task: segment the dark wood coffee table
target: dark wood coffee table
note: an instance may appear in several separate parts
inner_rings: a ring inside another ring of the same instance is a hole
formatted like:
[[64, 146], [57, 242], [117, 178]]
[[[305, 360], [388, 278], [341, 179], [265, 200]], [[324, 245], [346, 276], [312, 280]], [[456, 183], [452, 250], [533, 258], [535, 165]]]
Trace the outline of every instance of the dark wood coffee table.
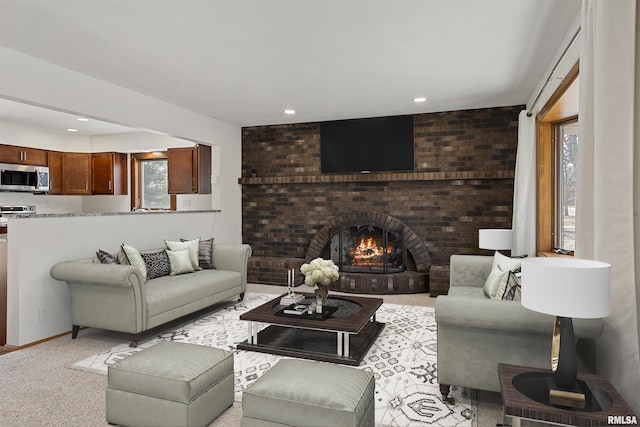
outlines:
[[[351, 365], [358, 365], [384, 327], [384, 323], [377, 322], [375, 318], [376, 310], [382, 305], [383, 299], [377, 298], [346, 296], [329, 296], [324, 306], [336, 309], [327, 319], [320, 320], [311, 316], [281, 315], [280, 310], [285, 307], [279, 304], [282, 295], [260, 306], [241, 315], [239, 319], [248, 321], [248, 340], [237, 345], [238, 349]], [[305, 303], [315, 302], [314, 294], [296, 293], [306, 297]], [[260, 324], [269, 324], [266, 328], [260, 330]]]

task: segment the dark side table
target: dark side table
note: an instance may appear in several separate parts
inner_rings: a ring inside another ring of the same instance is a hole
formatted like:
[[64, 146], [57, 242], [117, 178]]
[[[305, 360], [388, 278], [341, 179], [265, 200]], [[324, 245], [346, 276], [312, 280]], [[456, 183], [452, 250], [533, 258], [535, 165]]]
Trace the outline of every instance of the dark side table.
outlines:
[[504, 364], [499, 364], [498, 371], [502, 395], [505, 423], [511, 421], [513, 427], [520, 426], [521, 419], [539, 421], [558, 425], [579, 426], [605, 426], [615, 424], [628, 424], [633, 418], [640, 420], [612, 385], [607, 378], [599, 375], [579, 374], [578, 381], [586, 385], [586, 406], [582, 409], [575, 409], [551, 405], [548, 400], [548, 390], [546, 377], [553, 377], [552, 371], [548, 370]]

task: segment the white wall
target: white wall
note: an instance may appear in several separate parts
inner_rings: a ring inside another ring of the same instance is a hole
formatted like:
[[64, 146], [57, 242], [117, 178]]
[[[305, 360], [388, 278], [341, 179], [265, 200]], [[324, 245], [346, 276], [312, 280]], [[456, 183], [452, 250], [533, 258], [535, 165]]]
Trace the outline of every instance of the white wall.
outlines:
[[181, 139], [212, 145], [215, 156], [213, 164], [217, 168], [213, 174], [219, 177], [217, 188], [218, 194], [210, 198], [214, 207], [222, 210], [216, 223], [216, 240], [232, 243], [241, 243], [242, 210], [241, 205], [241, 186], [237, 183], [241, 173], [241, 128], [236, 126], [103, 81], [55, 65], [0, 46], [0, 97], [12, 99], [140, 129], [144, 129]]
[[[207, 225], [218, 243], [240, 243], [242, 239], [241, 185], [237, 182], [241, 174], [241, 128], [130, 90], [20, 53], [0, 46], [0, 97], [145, 130], [212, 146], [216, 194], [205, 202], [199, 199], [190, 206], [205, 203], [222, 211]], [[48, 271], [54, 261], [94, 252], [100, 245], [108, 250], [126, 239], [136, 246], [161, 246], [153, 242], [172, 237], [171, 232], [178, 237], [196, 233], [191, 222], [167, 220], [161, 223], [152, 220], [135, 225], [131, 222], [126, 225], [107, 217], [96, 217], [89, 227], [87, 218], [79, 217], [75, 219], [41, 221], [36, 219], [18, 220], [9, 223], [8, 309], [9, 345], [19, 345], [48, 337], [65, 330], [62, 325], [69, 326], [68, 293], [59, 283], [52, 283], [47, 279]], [[42, 304], [48, 307], [48, 322], [38, 322], [37, 314]], [[165, 215], [198, 215], [173, 213]], [[23, 224], [35, 220], [28, 227]], [[17, 196], [21, 201], [27, 196]]]
[[90, 257], [100, 248], [115, 254], [121, 243], [127, 243], [139, 249], [163, 248], [165, 240], [191, 239], [199, 236], [204, 239], [213, 236], [218, 213], [137, 213], [112, 215], [21, 218], [9, 219], [8, 224], [10, 231], [8, 246], [8, 312], [7, 345], [21, 346], [70, 331], [71, 327], [70, 308], [70, 299], [66, 283], [53, 280], [49, 275], [50, 267], [60, 261]]

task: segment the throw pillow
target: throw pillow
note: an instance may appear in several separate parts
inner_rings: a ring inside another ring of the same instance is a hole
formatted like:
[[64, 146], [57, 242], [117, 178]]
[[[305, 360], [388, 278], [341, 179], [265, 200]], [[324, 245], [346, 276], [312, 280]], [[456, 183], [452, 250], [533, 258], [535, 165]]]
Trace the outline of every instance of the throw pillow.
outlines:
[[195, 271], [192, 264], [189, 248], [176, 251], [166, 250], [170, 263], [170, 275], [174, 276], [180, 274], [191, 273]]
[[100, 262], [100, 263], [105, 264], [120, 264], [117, 257], [103, 250], [99, 249], [96, 253], [96, 256]]
[[503, 300], [520, 301], [521, 299], [521, 283], [520, 278], [518, 273], [509, 272], [508, 279], [502, 297]]
[[200, 270], [199, 265], [199, 249], [200, 237], [192, 240], [186, 241], [169, 241], [165, 240], [165, 243], [168, 250], [173, 251], [179, 251], [184, 249], [188, 249], [191, 262], [194, 270]]
[[138, 250], [131, 246], [123, 243], [121, 247], [126, 256], [129, 263], [131, 265], [138, 268], [141, 272], [145, 282], [147, 279], [147, 271], [145, 263]]
[[494, 257], [491, 271], [485, 282], [483, 289], [485, 295], [492, 299], [496, 294], [500, 285], [501, 280], [506, 280], [507, 271], [520, 272], [522, 259], [518, 258], [510, 258], [501, 254], [500, 252], [496, 251]]
[[[199, 245], [199, 253], [198, 257], [199, 265], [202, 269], [216, 269], [216, 268], [213, 262], [213, 245], [214, 237], [206, 240], [200, 240]], [[187, 239], [181, 239], [182, 242], [190, 241]]]
[[145, 264], [147, 271], [147, 280], [153, 279], [159, 277], [166, 276], [170, 275], [171, 270], [169, 258], [165, 250], [157, 252], [152, 252], [148, 253], [142, 252], [140, 254]]

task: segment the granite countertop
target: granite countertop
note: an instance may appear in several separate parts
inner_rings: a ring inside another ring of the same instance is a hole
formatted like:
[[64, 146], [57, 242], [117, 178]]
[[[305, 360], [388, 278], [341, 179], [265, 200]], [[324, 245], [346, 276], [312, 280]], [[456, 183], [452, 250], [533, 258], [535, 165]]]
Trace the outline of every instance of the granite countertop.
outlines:
[[181, 214], [204, 213], [218, 213], [222, 211], [218, 209], [219, 210], [203, 210], [181, 211], [162, 210], [158, 211], [144, 211], [140, 210], [136, 211], [118, 212], [88, 213], [66, 213], [44, 214], [40, 214], [22, 215], [18, 214], [12, 215], [4, 215], [8, 218], [18, 219], [41, 218], [68, 217], [104, 216], [127, 215], [144, 215], [167, 214]]

